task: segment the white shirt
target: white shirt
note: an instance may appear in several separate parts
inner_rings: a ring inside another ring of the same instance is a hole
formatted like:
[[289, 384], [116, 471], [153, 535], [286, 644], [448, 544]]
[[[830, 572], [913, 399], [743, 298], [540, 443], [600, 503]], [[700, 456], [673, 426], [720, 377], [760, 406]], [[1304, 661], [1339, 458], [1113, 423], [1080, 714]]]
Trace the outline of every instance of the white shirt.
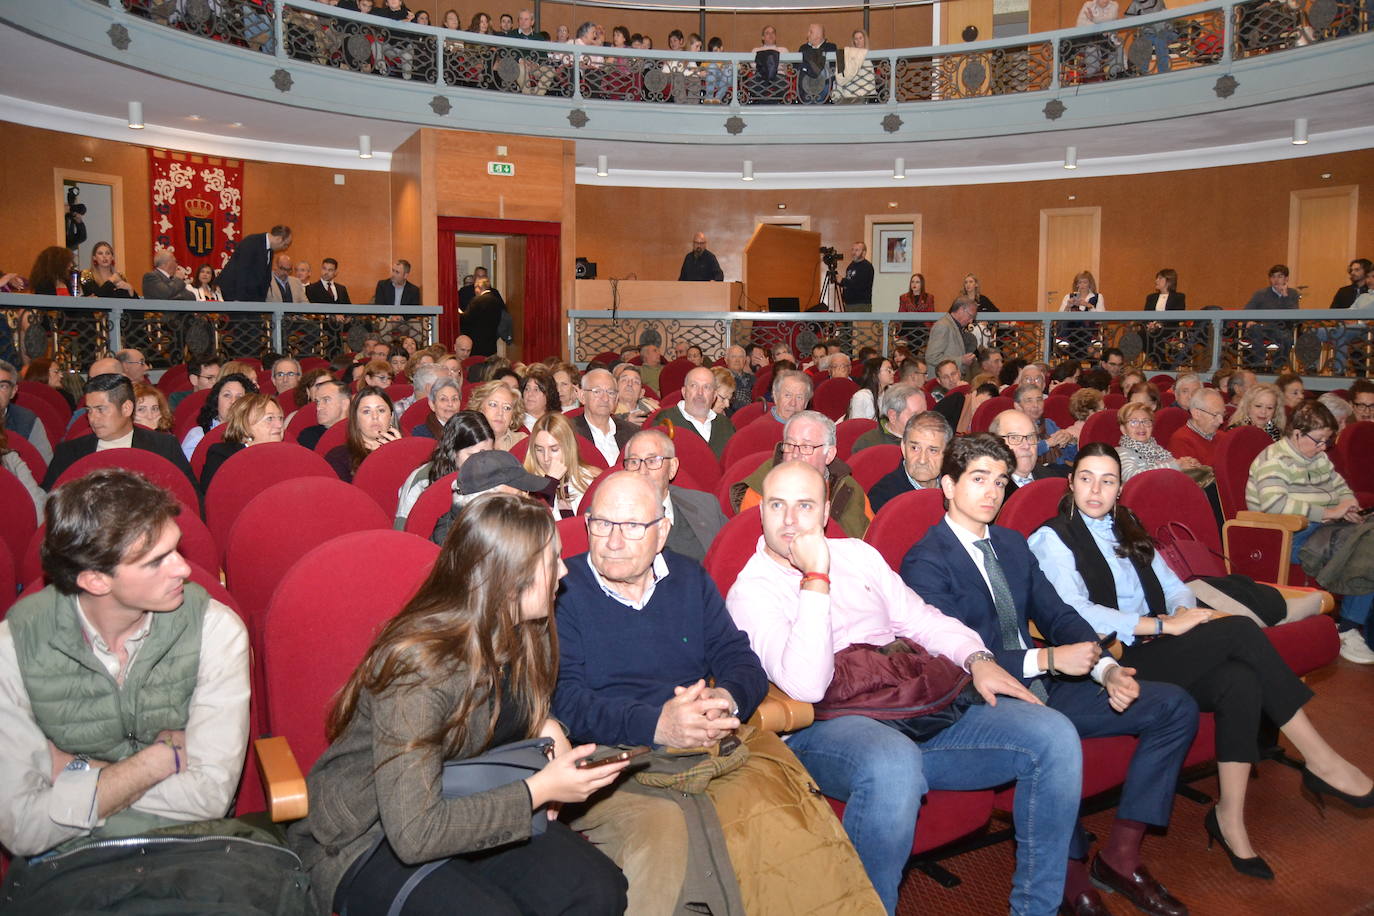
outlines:
[[632, 600], [622, 595], [604, 580], [592, 562], [590, 553], [587, 553], [585, 560], [595, 580], [605, 594], [623, 605], [636, 610], [643, 610], [651, 599], [656, 589], [657, 584], [669, 575], [669, 569], [661, 553], [655, 555], [651, 568], [652, 576], [641, 597], [637, 600]]
[[97, 440], [96, 451], [100, 451], [119, 448], [132, 448], [133, 436], [133, 428], [125, 435], [116, 439], [110, 440]]
[[591, 418], [587, 416], [587, 425], [591, 433], [593, 442], [609, 466], [613, 467], [620, 458], [620, 449], [615, 439], [615, 425], [612, 419], [608, 419], [609, 432], [603, 432], [592, 422]]
[[[984, 552], [974, 542], [989, 538], [986, 526], [981, 534], [975, 534], [955, 523], [947, 515], [944, 520], [966, 551], [981, 575], [990, 595], [995, 594], [986, 569]], [[1019, 648], [1027, 649], [1024, 657], [1022, 676], [1026, 678], [1036, 677], [1044, 673], [1038, 665], [1038, 648], [1028, 648], [1020, 638], [1018, 629]], [[1100, 684], [1107, 669], [1118, 664], [1110, 654], [1104, 653], [1092, 670], [1091, 677]]]
[[[249, 664], [247, 631], [239, 617], [230, 609], [211, 598], [204, 617], [198, 675], [185, 728], [187, 769], [152, 786], [131, 808], [182, 822], [225, 817], [238, 782], [248, 738]], [[0, 839], [15, 855], [34, 856], [104, 824], [96, 809], [98, 769], [62, 772], [54, 783], [47, 738], [36, 723], [20, 671], [14, 640], [8, 624], [0, 620], [0, 752], [0, 786], [5, 786], [5, 798], [0, 803]], [[81, 612], [81, 625], [97, 659], [111, 674], [118, 674], [119, 662]], [[138, 642], [129, 641], [130, 665], [136, 656]], [[148, 628], [133, 638], [142, 641]], [[71, 606], [80, 611], [75, 596]]]
[[695, 429], [702, 439], [709, 442], [711, 434], [711, 425], [718, 415], [712, 410], [708, 409], [705, 421], [699, 421], [687, 412], [684, 404], [678, 403], [679, 411], [684, 420], [688, 423]]

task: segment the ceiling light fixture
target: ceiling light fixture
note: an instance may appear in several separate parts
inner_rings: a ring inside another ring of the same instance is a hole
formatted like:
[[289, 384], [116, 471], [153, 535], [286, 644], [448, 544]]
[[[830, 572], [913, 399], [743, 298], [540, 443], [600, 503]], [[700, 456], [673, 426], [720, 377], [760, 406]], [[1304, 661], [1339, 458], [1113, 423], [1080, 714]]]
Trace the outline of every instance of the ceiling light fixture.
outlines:
[[358, 154], [360, 159], [373, 159], [372, 143], [370, 135], [359, 135], [358, 142]]
[[786, 210], [787, 206], [785, 203], [780, 203], [778, 204], [777, 205], [777, 209], [782, 210]]
[[747, 159], [743, 161], [743, 166], [741, 178], [744, 181], [754, 181], [753, 166], [753, 161]]
[[140, 130], [145, 128], [142, 103], [138, 101], [130, 101], [128, 104], [128, 127], [131, 129]]
[[1309, 142], [1309, 127], [1307, 118], [1298, 118], [1294, 120], [1293, 132], [1291, 141], [1292, 145], [1307, 145]]
[[1331, 172], [1325, 172], [1321, 173], [1319, 177], [1324, 180], [1329, 180], [1333, 177]]
[[899, 157], [894, 160], [894, 168], [892, 178], [895, 180], [902, 180], [906, 178], [905, 162], [904, 158]]
[[608, 177], [608, 155], [599, 155], [597, 158], [596, 177]]
[[1077, 150], [1076, 146], [1067, 146], [1064, 161], [1063, 168], [1067, 170], [1074, 170], [1078, 168], [1077, 155]]

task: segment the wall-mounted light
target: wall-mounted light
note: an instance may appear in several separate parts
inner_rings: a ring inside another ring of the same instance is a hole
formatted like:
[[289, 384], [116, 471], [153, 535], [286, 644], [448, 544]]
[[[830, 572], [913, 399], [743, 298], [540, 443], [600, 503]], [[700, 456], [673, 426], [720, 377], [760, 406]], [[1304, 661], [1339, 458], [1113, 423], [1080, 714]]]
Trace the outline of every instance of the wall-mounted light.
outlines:
[[599, 155], [597, 158], [596, 177], [608, 177], [608, 155]]
[[1309, 130], [1307, 118], [1298, 118], [1294, 120], [1293, 131], [1291, 143], [1294, 145], [1307, 145], [1309, 142]]
[[1329, 180], [1333, 177], [1332, 173], [1328, 172], [1323, 172], [1325, 173], [1321, 173], [1319, 177], [1324, 180]]
[[1077, 157], [1077, 150], [1076, 146], [1067, 146], [1064, 161], [1063, 168], [1067, 170], [1074, 170], [1078, 168]]
[[754, 181], [753, 164], [752, 160], [744, 160], [741, 177], [743, 181]]
[[788, 206], [784, 203], [777, 203], [777, 210], [786, 210]]
[[373, 157], [371, 138], [370, 135], [359, 135], [358, 154], [360, 159], [372, 159]]
[[906, 178], [905, 162], [904, 158], [899, 157], [894, 160], [894, 168], [892, 178], [895, 180], [902, 180]]
[[138, 101], [130, 101], [128, 104], [128, 127], [131, 129], [140, 130], [145, 128], [142, 103]]

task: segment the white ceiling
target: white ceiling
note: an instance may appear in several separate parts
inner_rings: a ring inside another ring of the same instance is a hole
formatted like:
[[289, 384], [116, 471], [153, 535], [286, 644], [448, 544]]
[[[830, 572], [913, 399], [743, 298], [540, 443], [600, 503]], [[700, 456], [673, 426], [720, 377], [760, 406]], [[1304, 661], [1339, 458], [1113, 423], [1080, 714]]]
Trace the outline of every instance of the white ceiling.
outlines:
[[[866, 184], [891, 173], [894, 156], [904, 156], [909, 173], [935, 174], [948, 169], [952, 182], [1029, 179], [1028, 167], [1053, 167], [1063, 158], [1065, 146], [1075, 145], [1085, 173], [1113, 161], [1112, 172], [1182, 168], [1226, 161], [1228, 152], [1249, 151], [1249, 161], [1374, 146], [1374, 85], [1292, 101], [1162, 121], [1094, 129], [928, 142], [800, 145], [718, 145], [577, 140], [579, 181], [609, 184], [710, 184], [737, 179], [742, 159], [753, 159], [760, 187], [835, 183]], [[191, 150], [269, 160], [386, 170], [388, 154], [417, 128], [413, 124], [319, 112], [227, 94], [132, 69], [42, 41], [5, 25], [0, 28], [0, 117], [68, 131]], [[126, 102], [142, 100], [148, 130], [135, 135], [124, 126]], [[1313, 143], [1306, 149], [1287, 144], [1295, 117], [1308, 117]], [[356, 155], [359, 134], [368, 134], [379, 157], [365, 164]], [[608, 155], [613, 176], [599, 180], [590, 174], [600, 154]]]

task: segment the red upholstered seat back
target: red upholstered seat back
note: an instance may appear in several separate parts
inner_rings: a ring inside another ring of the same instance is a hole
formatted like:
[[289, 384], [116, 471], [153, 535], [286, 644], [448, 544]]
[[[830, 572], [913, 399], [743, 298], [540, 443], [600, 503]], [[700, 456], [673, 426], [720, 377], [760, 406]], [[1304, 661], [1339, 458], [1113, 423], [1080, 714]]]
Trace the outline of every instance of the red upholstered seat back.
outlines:
[[389, 519], [394, 517], [399, 499], [399, 489], [411, 472], [429, 460], [437, 444], [437, 440], [422, 437], [409, 437], [386, 443], [369, 454], [360, 464], [354, 474], [352, 482], [354, 486], [371, 496]]
[[1115, 447], [1122, 437], [1116, 410], [1104, 409], [1091, 415], [1085, 422], [1079, 438], [1079, 447], [1095, 442], [1101, 442]]
[[560, 541], [560, 555], [565, 561], [574, 556], [586, 552], [589, 548], [589, 536], [587, 531], [585, 513], [575, 516], [558, 520], [557, 524]]
[[658, 384], [658, 390], [664, 396], [682, 390], [686, 375], [696, 366], [685, 359], [676, 359], [668, 363], [661, 369]]
[[[4, 520], [0, 527], [0, 542], [5, 542], [13, 559], [22, 557], [38, 524], [33, 500], [28, 491], [16, 476], [7, 469], [0, 467], [0, 519]], [[15, 434], [14, 439], [21, 438]]]
[[412, 435], [412, 430], [426, 422], [431, 407], [427, 398], [422, 398], [409, 406], [399, 419], [399, 427], [407, 437]]
[[892, 569], [898, 571], [905, 556], [913, 546], [923, 538], [932, 526], [944, 517], [943, 494], [941, 488], [908, 491], [892, 499], [879, 510], [865, 534], [864, 541], [879, 551]]
[[198, 479], [202, 476], [208, 456], [208, 451], [211, 446], [222, 441], [226, 430], [226, 425], [222, 423], [210, 429], [197, 444], [189, 461], [193, 472]]
[[165, 394], [170, 395], [178, 391], [184, 390], [190, 387], [188, 366], [184, 363], [177, 363], [163, 372], [155, 386]]
[[323, 456], [336, 447], [345, 445], [347, 440], [348, 422], [346, 417], [325, 430], [313, 450], [316, 454]]
[[[679, 461], [680, 472], [685, 471], [699, 484], [713, 492], [720, 480], [722, 471], [720, 463], [714, 452], [706, 442], [690, 428], [684, 429], [681, 423], [674, 423], [670, 436], [674, 443], [676, 455]], [[659, 426], [666, 433], [670, 432], [665, 426]]]
[[759, 451], [744, 455], [732, 463], [726, 465], [715, 491], [723, 512], [728, 517], [734, 515], [734, 509], [730, 499], [730, 490], [733, 485], [747, 478], [766, 461], [773, 457], [773, 449]]
[[88, 417], [85, 413], [74, 418], [62, 437], [62, 441], [70, 441], [92, 433]]
[[284, 431], [284, 441], [297, 442], [300, 434], [304, 429], [317, 424], [316, 403], [310, 402], [293, 413]]
[[325, 723], [334, 695], [347, 681], [386, 622], [399, 612], [422, 584], [438, 555], [437, 546], [406, 532], [385, 530], [356, 532], [336, 537], [314, 548], [291, 567], [274, 593], [264, 621], [263, 659], [267, 683], [266, 712], [274, 734], [286, 736], [303, 771], [307, 772], [326, 747]]
[[211, 532], [222, 546], [227, 544], [232, 526], [239, 513], [258, 493], [277, 481], [313, 476], [337, 478], [336, 474], [320, 456], [294, 443], [281, 442], [262, 444], [247, 448], [231, 456], [216, 473], [205, 496], [206, 520]]
[[836, 436], [837, 457], [847, 462], [851, 454], [854, 443], [859, 437], [876, 428], [878, 424], [875, 420], [863, 418], [854, 418], [837, 423]]
[[[1181, 523], [1212, 555], [1208, 575], [1222, 575], [1226, 573], [1221, 539], [1210, 504], [1202, 490], [1183, 472], [1162, 468], [1138, 474], [1123, 486], [1120, 502], [1135, 513], [1150, 536], [1159, 542], [1170, 523]], [[1175, 573], [1185, 578], [1190, 578], [1190, 572], [1204, 573], [1200, 570], [1174, 569]], [[1187, 538], [1180, 529], [1173, 534]]]
[[970, 421], [970, 433], [976, 433], [987, 432], [993, 418], [1003, 411], [1013, 409], [1015, 405], [1011, 397], [999, 396], [988, 399], [976, 409]]
[[1058, 394], [1045, 397], [1044, 410], [1044, 415], [1055, 423], [1060, 428], [1070, 426], [1075, 422], [1069, 410], [1070, 398]]
[[722, 468], [728, 468], [740, 458], [761, 451], [771, 452], [776, 444], [782, 441], [784, 424], [776, 422], [768, 415], [741, 428], [728, 440], [722, 454], [721, 461]]
[[1167, 448], [1171, 438], [1176, 431], [1188, 422], [1189, 412], [1177, 406], [1164, 407], [1155, 413], [1153, 432], [1156, 442]]
[[183, 439], [192, 426], [196, 425], [196, 419], [209, 394], [210, 389], [204, 389], [193, 391], [180, 401], [174, 411], [174, 434], [179, 440]]
[[[755, 506], [728, 520], [717, 535], [708, 550], [703, 562], [704, 567], [715, 582], [722, 595], [726, 595], [741, 571], [755, 553], [758, 540], [763, 534], [760, 510]], [[826, 537], [843, 538], [847, 536], [835, 519], [830, 519], [826, 528]]]
[[1340, 459], [1336, 466], [1353, 490], [1357, 492], [1374, 492], [1374, 422], [1363, 421], [1348, 425], [1337, 441], [1336, 454], [1331, 455], [1333, 462]]
[[100, 468], [117, 467], [135, 471], [153, 483], [171, 492], [180, 501], [187, 512], [198, 515], [200, 511], [199, 495], [187, 476], [170, 461], [160, 455], [139, 448], [121, 448], [97, 451], [81, 458], [68, 467], [57, 479], [54, 486], [60, 486], [68, 481], [78, 479]]
[[9, 608], [17, 599], [17, 574], [15, 560], [11, 550], [4, 540], [0, 538], [0, 620], [3, 620]]
[[810, 407], [837, 422], [845, 415], [852, 395], [859, 390], [859, 385], [850, 378], [829, 378], [819, 384], [814, 392]]
[[67, 401], [57, 389], [44, 382], [29, 380], [19, 382], [15, 402], [31, 408], [36, 401], [40, 401], [53, 409], [61, 422], [58, 431], [59, 437], [53, 436], [50, 431], [49, 442], [59, 441], [60, 434], [73, 412]]
[[1257, 456], [1274, 441], [1260, 428], [1245, 424], [1228, 430], [1217, 437], [1215, 447], [1214, 470], [1223, 512], [1226, 519], [1234, 519], [1237, 512], [1247, 509], [1245, 491], [1251, 465]]
[[1033, 531], [1056, 514], [1059, 502], [1066, 491], [1067, 481], [1058, 477], [1032, 481], [1029, 485], [1020, 487], [1007, 498], [997, 518], [998, 525], [1014, 529], [1028, 537]]
[[419, 496], [407, 517], [405, 527], [406, 531], [424, 538], [429, 539], [439, 518], [452, 508], [452, 488], [457, 476], [457, 472], [451, 472], [430, 484]]
[[738, 431], [764, 415], [770, 407], [766, 401], [754, 401], [742, 407], [731, 416], [732, 421]]
[[902, 460], [901, 446], [887, 443], [869, 447], [851, 455], [847, 462], [855, 480], [866, 493], [884, 476], [893, 471]]
[[41, 484], [46, 475], [47, 462], [33, 445], [24, 436], [14, 435], [8, 436], [9, 448], [18, 453], [37, 483]]

